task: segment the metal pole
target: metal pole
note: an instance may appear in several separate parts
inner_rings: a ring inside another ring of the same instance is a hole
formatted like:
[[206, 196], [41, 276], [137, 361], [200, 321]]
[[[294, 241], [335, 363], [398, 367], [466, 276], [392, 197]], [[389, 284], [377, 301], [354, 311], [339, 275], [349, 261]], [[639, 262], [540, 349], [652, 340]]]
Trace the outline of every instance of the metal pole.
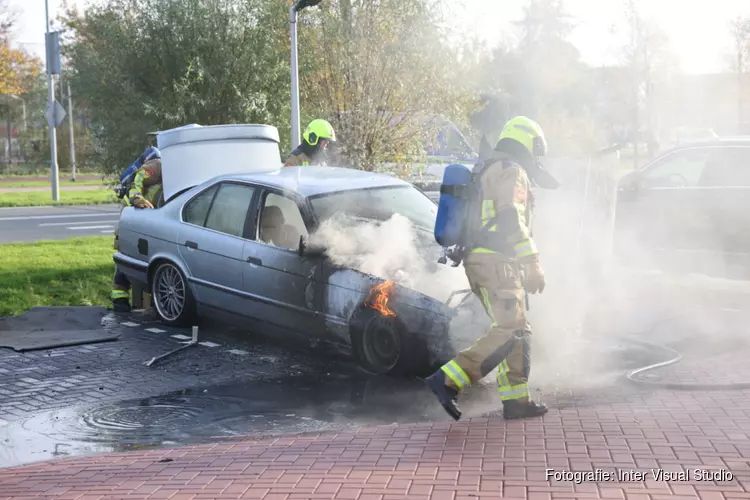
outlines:
[[10, 104], [10, 96], [6, 95], [7, 114], [6, 121], [7, 143], [8, 144], [7, 151], [7, 155], [8, 163], [10, 164], [12, 160], [12, 124]]
[[[50, 171], [52, 190], [52, 197], [53, 201], [59, 201], [60, 196], [59, 187], [59, 173], [57, 160], [56, 139], [55, 118], [49, 122], [50, 150]], [[55, 91], [54, 87], [53, 76], [47, 67], [48, 79], [48, 98], [49, 104], [54, 111], [55, 95]], [[49, 1], [45, 0], [46, 33], [48, 39], [50, 34], [49, 11]], [[51, 58], [53, 54], [48, 54], [48, 66]]]
[[75, 156], [74, 133], [73, 105], [70, 85], [68, 81], [67, 86], [68, 110], [69, 141], [69, 148], [70, 160], [72, 175], [72, 181], [76, 181], [76, 161]]
[[290, 26], [291, 48], [291, 126], [292, 148], [296, 148], [301, 143], [300, 128], [299, 86], [298, 79], [298, 65], [297, 42], [297, 29], [296, 25], [297, 17], [297, 12], [294, 5], [290, 9]]

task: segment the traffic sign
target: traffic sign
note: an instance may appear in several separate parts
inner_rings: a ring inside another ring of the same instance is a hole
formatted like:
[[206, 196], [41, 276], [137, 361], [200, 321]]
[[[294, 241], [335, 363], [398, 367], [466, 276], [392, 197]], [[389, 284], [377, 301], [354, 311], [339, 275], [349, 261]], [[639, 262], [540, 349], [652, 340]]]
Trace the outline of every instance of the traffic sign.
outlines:
[[63, 121], [66, 115], [64, 107], [56, 100], [48, 106], [44, 114], [45, 117], [48, 123], [52, 124], [56, 127], [60, 125]]

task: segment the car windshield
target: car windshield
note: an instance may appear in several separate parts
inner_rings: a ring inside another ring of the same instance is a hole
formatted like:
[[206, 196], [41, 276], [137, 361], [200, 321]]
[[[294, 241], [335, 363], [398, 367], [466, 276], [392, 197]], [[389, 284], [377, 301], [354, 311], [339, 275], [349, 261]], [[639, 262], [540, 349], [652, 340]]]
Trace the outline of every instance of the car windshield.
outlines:
[[310, 200], [314, 211], [321, 222], [325, 221], [335, 214], [342, 214], [348, 217], [355, 218], [382, 221], [388, 220], [395, 214], [399, 214], [409, 219], [414, 226], [430, 231], [434, 228], [437, 206], [426, 196], [413, 186], [396, 186], [340, 192], [314, 197]]

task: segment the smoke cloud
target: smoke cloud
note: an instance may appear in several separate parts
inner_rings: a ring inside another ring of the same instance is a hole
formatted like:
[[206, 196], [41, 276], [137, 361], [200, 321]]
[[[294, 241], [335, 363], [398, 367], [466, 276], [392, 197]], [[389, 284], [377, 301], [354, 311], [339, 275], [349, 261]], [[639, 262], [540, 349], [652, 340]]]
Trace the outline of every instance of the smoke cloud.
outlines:
[[344, 266], [394, 282], [441, 301], [446, 301], [452, 291], [468, 288], [468, 283], [462, 267], [454, 268], [448, 265], [440, 265], [435, 262], [439, 255], [429, 250], [425, 240], [433, 236], [416, 229], [408, 218], [395, 214], [387, 220], [379, 223], [359, 220], [353, 221], [340, 213], [324, 221], [319, 228], [310, 238], [310, 245], [326, 247], [327, 255], [335, 265]]

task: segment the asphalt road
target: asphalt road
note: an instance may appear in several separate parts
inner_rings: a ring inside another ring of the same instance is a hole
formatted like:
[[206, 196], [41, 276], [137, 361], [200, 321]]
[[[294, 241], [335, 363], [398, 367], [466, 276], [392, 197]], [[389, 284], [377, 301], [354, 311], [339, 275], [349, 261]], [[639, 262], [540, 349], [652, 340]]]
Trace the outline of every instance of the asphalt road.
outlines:
[[97, 235], [112, 234], [119, 218], [120, 207], [115, 204], [112, 205], [27, 207], [17, 208], [0, 208], [0, 243], [23, 242]]

